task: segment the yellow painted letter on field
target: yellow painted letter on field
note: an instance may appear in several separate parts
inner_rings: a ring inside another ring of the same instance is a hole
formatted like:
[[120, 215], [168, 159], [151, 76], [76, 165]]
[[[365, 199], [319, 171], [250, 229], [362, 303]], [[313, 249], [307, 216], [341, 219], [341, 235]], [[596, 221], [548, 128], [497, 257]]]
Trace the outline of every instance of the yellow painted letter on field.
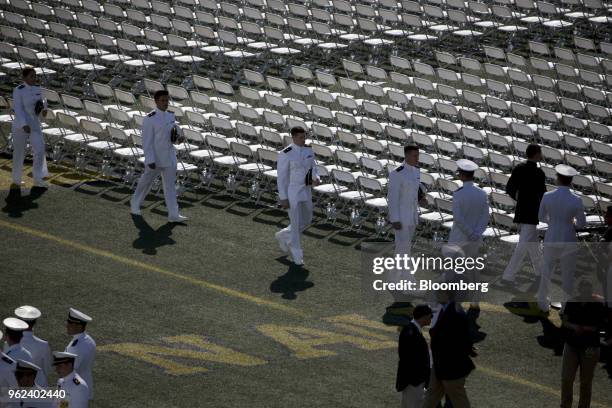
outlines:
[[297, 326], [288, 326], [269, 324], [257, 326], [258, 331], [287, 347], [291, 351], [293, 356], [300, 359], [305, 359], [336, 355], [334, 351], [322, 348], [324, 346], [343, 344], [349, 344], [357, 348], [365, 350], [375, 350], [388, 348], [390, 341], [382, 341], [372, 338], [364, 338], [337, 332]]
[[253, 366], [266, 364], [265, 360], [215, 344], [198, 335], [182, 335], [180, 336], [176, 336], [163, 338], [164, 341], [173, 344], [184, 344], [196, 347], [205, 351], [206, 361], [210, 361], [241, 366]]
[[[167, 347], [155, 345], [134, 343], [124, 343], [107, 345], [98, 348], [99, 351], [111, 351], [121, 355], [148, 363], [164, 369], [167, 374], [176, 375], [187, 375], [209, 371], [203, 366], [205, 362], [218, 362], [243, 366], [266, 364], [265, 360], [250, 356], [219, 345], [214, 344], [200, 336], [190, 335], [166, 338], [162, 340], [174, 344], [183, 344], [179, 347]], [[185, 359], [194, 360], [194, 364], [190, 365], [177, 362], [176, 359]], [[184, 345], [197, 347], [198, 349], [186, 349]]]
[[397, 346], [397, 341], [387, 335], [375, 332], [368, 329], [372, 329], [386, 332], [390, 334], [396, 333], [398, 332], [396, 327], [392, 327], [376, 321], [370, 320], [358, 314], [350, 314], [346, 315], [332, 316], [323, 318], [324, 321], [329, 322], [340, 328], [361, 336], [370, 337], [381, 340], [389, 340], [389, 347], [392, 348]]

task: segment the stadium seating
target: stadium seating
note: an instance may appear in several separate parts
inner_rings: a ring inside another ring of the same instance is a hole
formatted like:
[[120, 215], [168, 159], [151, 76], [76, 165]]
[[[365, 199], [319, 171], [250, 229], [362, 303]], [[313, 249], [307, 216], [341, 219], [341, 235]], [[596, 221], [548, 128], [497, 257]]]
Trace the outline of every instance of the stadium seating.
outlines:
[[[293, 125], [308, 129], [324, 184], [315, 188], [316, 204], [331, 223], [343, 217], [349, 228], [361, 229], [365, 222], [378, 234], [384, 234], [388, 173], [401, 163], [406, 142], [421, 146], [422, 182], [428, 187], [428, 205], [421, 209], [422, 233], [449, 230], [452, 225], [452, 192], [459, 187], [454, 160], [466, 157], [480, 165], [475, 177], [489, 195], [493, 215], [486, 237], [514, 242], [513, 202], [502, 190], [514, 165], [523, 159], [526, 146], [532, 142], [543, 144], [544, 170], [550, 183], [554, 181], [553, 167], [562, 162], [576, 167], [582, 175], [574, 179], [574, 191], [582, 197], [591, 223], [597, 223], [612, 198], [612, 5], [596, 0], [529, 1], [389, 0], [320, 0], [306, 1], [256, 0], [98, 1], [92, 0], [2, 0], [0, 7], [0, 81], [7, 86], [17, 83], [20, 69], [27, 64], [36, 66], [52, 111], [43, 129], [51, 159], [69, 161], [79, 169], [94, 168], [106, 176], [117, 175], [132, 187], [144, 161], [139, 127], [145, 114], [154, 107], [152, 93], [166, 87], [171, 97], [170, 107], [183, 127], [186, 140], [178, 149], [179, 191], [221, 184], [233, 195], [242, 187], [259, 204], [263, 196], [275, 194], [277, 151], [291, 142], [288, 132]], [[10, 98], [0, 98], [0, 122], [11, 123]], [[9, 127], [3, 127], [4, 150], [10, 150]]]

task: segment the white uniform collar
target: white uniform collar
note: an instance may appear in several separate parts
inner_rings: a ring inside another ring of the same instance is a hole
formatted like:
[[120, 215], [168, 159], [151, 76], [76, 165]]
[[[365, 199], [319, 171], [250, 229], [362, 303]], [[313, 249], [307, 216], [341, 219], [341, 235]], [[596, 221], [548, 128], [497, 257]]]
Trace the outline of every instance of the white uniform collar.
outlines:
[[412, 323], [417, 327], [420, 333], [422, 333], [422, 329], [418, 322], [414, 319], [410, 322]]
[[31, 85], [29, 85], [25, 82], [23, 82], [23, 86], [24, 85], [26, 89], [29, 89], [33, 87], [34, 86], [36, 85], [29, 86]]
[[75, 335], [73, 335], [73, 340], [78, 339], [80, 340], [81, 339], [85, 337], [86, 335], [86, 331], [79, 333]]
[[473, 186], [474, 184], [473, 180], [468, 180], [470, 181], [465, 181], [462, 183], [464, 187], [467, 186]]
[[73, 370], [72, 372], [65, 377], [61, 378], [58, 380], [58, 384], [64, 383], [65, 382], [69, 382], [75, 375], [75, 371]]
[[33, 338], [33, 332], [30, 330], [26, 330], [24, 331], [23, 332], [23, 337], [26, 338]]
[[570, 187], [568, 186], [558, 186], [558, 188], [557, 186], [558, 190], [562, 190], [569, 191]]
[[7, 354], [12, 351], [21, 348], [20, 342], [7, 347], [6, 351], [5, 351]]
[[406, 168], [410, 171], [414, 170], [418, 170], [419, 169], [415, 166], [413, 166], [409, 164], [404, 160], [403, 165]]

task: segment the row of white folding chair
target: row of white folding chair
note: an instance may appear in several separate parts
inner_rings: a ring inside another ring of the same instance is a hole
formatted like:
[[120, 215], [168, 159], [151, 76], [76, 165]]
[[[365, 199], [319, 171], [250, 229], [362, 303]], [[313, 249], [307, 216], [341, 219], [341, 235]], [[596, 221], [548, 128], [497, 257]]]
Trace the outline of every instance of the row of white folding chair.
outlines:
[[[120, 50], [127, 53], [129, 57], [144, 51], [150, 53], [154, 56], [172, 58], [173, 62], [190, 64], [202, 62], [203, 58], [191, 55], [191, 50], [201, 48], [203, 52], [217, 52], [224, 51], [228, 54], [232, 49], [223, 50], [223, 47], [209, 46], [204, 42], [190, 39], [194, 34], [190, 26], [186, 27], [181, 23], [181, 30], [176, 30], [177, 33], [165, 35], [157, 31], [148, 29], [142, 30], [138, 27], [127, 24], [105, 24], [104, 28], [100, 25], [101, 30], [94, 31], [110, 32], [117, 36], [122, 35], [140, 42], [110, 37], [113, 42], [105, 41], [101, 33], [95, 32], [93, 36], [84, 29], [77, 27], [71, 27], [56, 23], [49, 23], [58, 35], [62, 34], [66, 37], [72, 36], [72, 31], [77, 31], [82, 40], [94, 42], [103, 49], [119, 47]], [[216, 41], [217, 36], [222, 43], [238, 43], [232, 40], [232, 35], [227, 33], [218, 34], [202, 26], [200, 31], [205, 39]], [[133, 64], [138, 58], [116, 58], [129, 65]], [[283, 39], [270, 28], [265, 31], [267, 35]], [[153, 65], [153, 63], [140, 57], [141, 65], [148, 66]], [[183, 55], [175, 50], [180, 50], [188, 54]], [[161, 49], [151, 44], [157, 44]]]
[[[437, 54], [439, 60], [444, 60], [446, 68], [435, 68], [430, 65], [421, 62], [392, 56], [390, 62], [395, 68], [422, 76], [421, 80], [426, 81], [430, 78], [438, 83], [442, 82], [450, 86], [473, 89], [487, 90], [496, 94], [509, 94], [527, 100], [535, 98], [534, 91], [540, 88], [553, 91], [562, 86], [558, 82], [565, 85], [569, 82], [539, 75], [530, 75], [518, 69], [510, 68], [488, 63], [482, 64], [476, 60], [461, 58], [451, 60], [452, 54], [444, 53], [443, 55]], [[584, 92], [589, 101], [606, 106], [612, 104], [612, 93], [608, 92], [607, 88], [601, 89], [585, 86], [575, 85], [577, 92]], [[467, 70], [480, 73], [478, 75], [467, 73], [462, 73], [452, 69], [450, 62]], [[389, 73], [391, 80], [398, 75]], [[570, 91], [567, 85], [562, 90]], [[510, 82], [518, 85], [509, 86]], [[369, 72], [374, 72], [370, 67]]]
[[[437, 68], [438, 77], [447, 82], [457, 83], [461, 84], [461, 80], [465, 85], [479, 87], [479, 80], [483, 87], [482, 80], [489, 77], [509, 84], [513, 84], [528, 88], [532, 90], [543, 89], [561, 93], [565, 92], [577, 96], [585, 101], [607, 106], [612, 105], [612, 94], [603, 86], [598, 88], [591, 86], [578, 84], [574, 81], [567, 81], [572, 78], [568, 76], [559, 76], [566, 79], [556, 79], [549, 75], [529, 74], [517, 67], [505, 67], [489, 63], [481, 64], [476, 60], [463, 58], [451, 59], [452, 55], [445, 53], [437, 53], [438, 61], [444, 60], [448, 67], [448, 61], [471, 72], [475, 71], [481, 73], [477, 76], [467, 72], [461, 73], [445, 68]], [[588, 75], [588, 71], [581, 71], [581, 75]], [[593, 84], [593, 80], [589, 84]]]
[[[509, 104], [501, 99], [493, 97], [485, 97], [469, 91], [463, 91], [462, 96], [466, 98], [471, 97], [466, 102], [472, 105], [475, 103], [477, 107], [486, 110], [494, 109], [495, 110], [501, 109], [510, 112], [516, 113], [522, 117], [530, 117], [533, 119], [539, 111], [531, 108], [520, 109], [522, 104], [513, 103]], [[394, 101], [398, 103], [401, 108], [407, 106], [414, 101], [420, 103], [421, 101], [425, 102], [427, 101], [417, 95], [407, 95], [392, 89], [388, 89], [388, 95], [393, 95]], [[437, 112], [436, 106], [442, 108], [445, 102], [443, 101], [434, 101], [434, 103], [426, 104], [421, 107], [426, 111], [432, 111]], [[594, 115], [597, 119], [605, 121], [609, 116], [609, 110], [604, 108], [603, 112], [600, 110], [598, 115]], [[602, 128], [602, 130], [598, 130], [598, 134], [605, 136], [609, 132], [609, 128]], [[560, 101], [567, 104], [569, 109], [569, 103], [573, 101], [566, 98]], [[590, 114], [590, 108], [595, 113], [593, 106], [587, 105]], [[446, 106], [452, 105], [448, 100]], [[545, 101], [550, 104], [550, 98]], [[373, 101], [369, 105], [376, 105]], [[594, 125], [603, 126], [593, 122]], [[455, 110], [455, 116], [459, 113]], [[543, 95], [541, 92], [538, 96]], [[364, 101], [360, 101], [362, 105]]]
[[601, 73], [608, 72], [612, 72], [612, 59], [604, 57], [604, 55], [596, 56], [589, 54], [584, 54], [580, 52], [574, 52], [572, 49], [559, 47], [554, 47], [551, 54], [548, 44], [533, 41], [529, 41], [529, 47], [530, 53], [540, 55], [553, 62], [559, 62], [579, 68], [598, 71]]
[[[459, 75], [449, 70], [442, 69], [434, 70], [430, 65], [414, 62], [419, 74], [434, 76], [440, 81], [446, 80], [454, 86], [437, 84], [423, 78], [410, 77], [391, 71], [388, 77], [385, 71], [375, 67], [367, 66], [368, 73], [377, 71], [375, 79], [390, 81], [390, 86], [397, 86], [426, 95], [438, 92], [438, 97], [456, 101], [463, 97], [471, 97], [466, 101], [469, 105], [475, 103], [486, 109], [485, 95], [475, 94], [471, 91], [458, 88], [461, 92], [457, 92], [458, 83], [450, 81], [452, 78], [457, 79]], [[469, 85], [473, 87], [479, 85], [493, 95], [513, 97], [518, 101], [533, 104], [538, 99], [548, 107], [563, 112], [567, 107], [561, 105], [557, 96], [553, 93], [548, 93], [543, 90], [534, 91], [518, 86], [509, 86], [502, 82], [470, 76]], [[374, 83], [369, 83], [361, 81], [353, 81], [354, 87], [344, 87], [349, 92], [353, 91], [357, 86], [363, 87], [365, 95], [375, 98], [382, 95], [385, 90], [400, 104], [409, 102], [404, 95], [398, 94], [394, 88], [385, 88]], [[591, 118], [606, 121], [610, 115], [609, 109], [592, 104], [579, 103], [580, 109], [575, 109], [575, 112], [586, 112]], [[410, 62], [404, 59], [392, 58], [393, 63], [398, 66], [411, 66]], [[359, 72], [362, 72], [360, 64], [350, 62], [353, 66], [357, 64]], [[317, 72], [317, 80], [322, 75], [330, 76], [331, 75]], [[310, 75], [302, 75], [296, 78], [307, 79]], [[341, 78], [344, 84], [348, 83], [351, 79]], [[469, 74], [463, 74], [464, 80], [468, 79]], [[331, 82], [336, 83], [335, 77], [331, 76]], [[299, 67], [300, 71], [307, 71], [304, 67]], [[477, 79], [475, 84], [471, 78]], [[608, 93], [608, 97], [612, 97], [612, 93]], [[412, 88], [416, 83], [416, 87]]]
[[[601, 42], [601, 51], [598, 51], [594, 43], [588, 48], [592, 48], [591, 54], [583, 54], [577, 51], [577, 55], [581, 55], [580, 59], [573, 58], [574, 53], [570, 48], [555, 47], [556, 53], [553, 55], [549, 50], [548, 44], [535, 41], [529, 41], [529, 59], [515, 53], [505, 51], [499, 47], [487, 46], [483, 47], [486, 57], [490, 60], [504, 63], [525, 69], [553, 73], [555, 62], [562, 62], [566, 65], [573, 60], [575, 61], [570, 65], [579, 65], [576, 67], [599, 70], [603, 72], [610, 70], [610, 58], [612, 55], [612, 44]], [[593, 40], [578, 37], [574, 37], [575, 44], [581, 44], [585, 41], [591, 41]], [[555, 55], [557, 56], [558, 61], [555, 61]], [[559, 58], [560, 55], [565, 58]]]

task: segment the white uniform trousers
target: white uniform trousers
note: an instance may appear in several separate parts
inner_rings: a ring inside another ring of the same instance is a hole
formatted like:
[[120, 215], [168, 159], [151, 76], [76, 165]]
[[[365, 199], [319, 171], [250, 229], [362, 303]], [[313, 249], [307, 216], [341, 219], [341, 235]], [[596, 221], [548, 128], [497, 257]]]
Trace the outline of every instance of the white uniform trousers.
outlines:
[[559, 261], [562, 277], [563, 301], [564, 305], [568, 301], [574, 296], [573, 292], [574, 286], [576, 264], [577, 248], [576, 244], [568, 243], [546, 244], [545, 242], [543, 252], [542, 273], [538, 293], [538, 304], [541, 310], [547, 311], [549, 308], [550, 300], [548, 296], [550, 291], [550, 286], [553, 273], [556, 268], [556, 261]]
[[279, 232], [279, 238], [288, 244], [294, 263], [303, 263], [303, 253], [300, 240], [302, 231], [312, 223], [313, 211], [313, 204], [311, 200], [306, 201], [290, 202], [288, 212], [290, 224]]
[[27, 140], [29, 139], [33, 152], [33, 179], [40, 180], [44, 177], [48, 176], [48, 172], [45, 151], [45, 146], [42, 131], [32, 130], [30, 135], [21, 129], [12, 132], [13, 146], [13, 156], [12, 179], [15, 184], [20, 184], [22, 179], [23, 167], [26, 150]]
[[[395, 255], [406, 255], [410, 256], [411, 252], [412, 240], [416, 230], [416, 226], [402, 223], [402, 228], [398, 230], [394, 229], [395, 239]], [[403, 280], [410, 282], [416, 282], [416, 271], [412, 271], [401, 267], [399, 268], [394, 268], [388, 271], [388, 275], [387, 282], [399, 283]], [[401, 293], [396, 291], [390, 291], [396, 301], [401, 301]]]
[[395, 253], [403, 255], [404, 254], [410, 254], [410, 251], [414, 234], [416, 230], [416, 226], [412, 225], [406, 225], [402, 222], [402, 228], [398, 230], [394, 229], [395, 239]]
[[133, 197], [132, 202], [135, 207], [139, 208], [152, 187], [152, 183], [160, 173], [162, 177], [164, 194], [166, 206], [168, 210], [168, 218], [177, 217], [179, 213], [176, 190], [176, 167], [157, 167], [154, 169], [150, 169], [147, 165], [144, 172], [140, 178]]
[[534, 269], [536, 276], [541, 276], [542, 263], [541, 265], [542, 253], [540, 247], [536, 225], [530, 224], [519, 224], [520, 231], [519, 234], [519, 239], [512, 256], [503, 274], [503, 279], [510, 281], [514, 281], [517, 273], [520, 269], [525, 256], [528, 253]]
[[401, 408], [422, 408], [425, 392], [424, 388], [425, 384], [423, 383], [416, 386], [409, 385], [402, 391]]

